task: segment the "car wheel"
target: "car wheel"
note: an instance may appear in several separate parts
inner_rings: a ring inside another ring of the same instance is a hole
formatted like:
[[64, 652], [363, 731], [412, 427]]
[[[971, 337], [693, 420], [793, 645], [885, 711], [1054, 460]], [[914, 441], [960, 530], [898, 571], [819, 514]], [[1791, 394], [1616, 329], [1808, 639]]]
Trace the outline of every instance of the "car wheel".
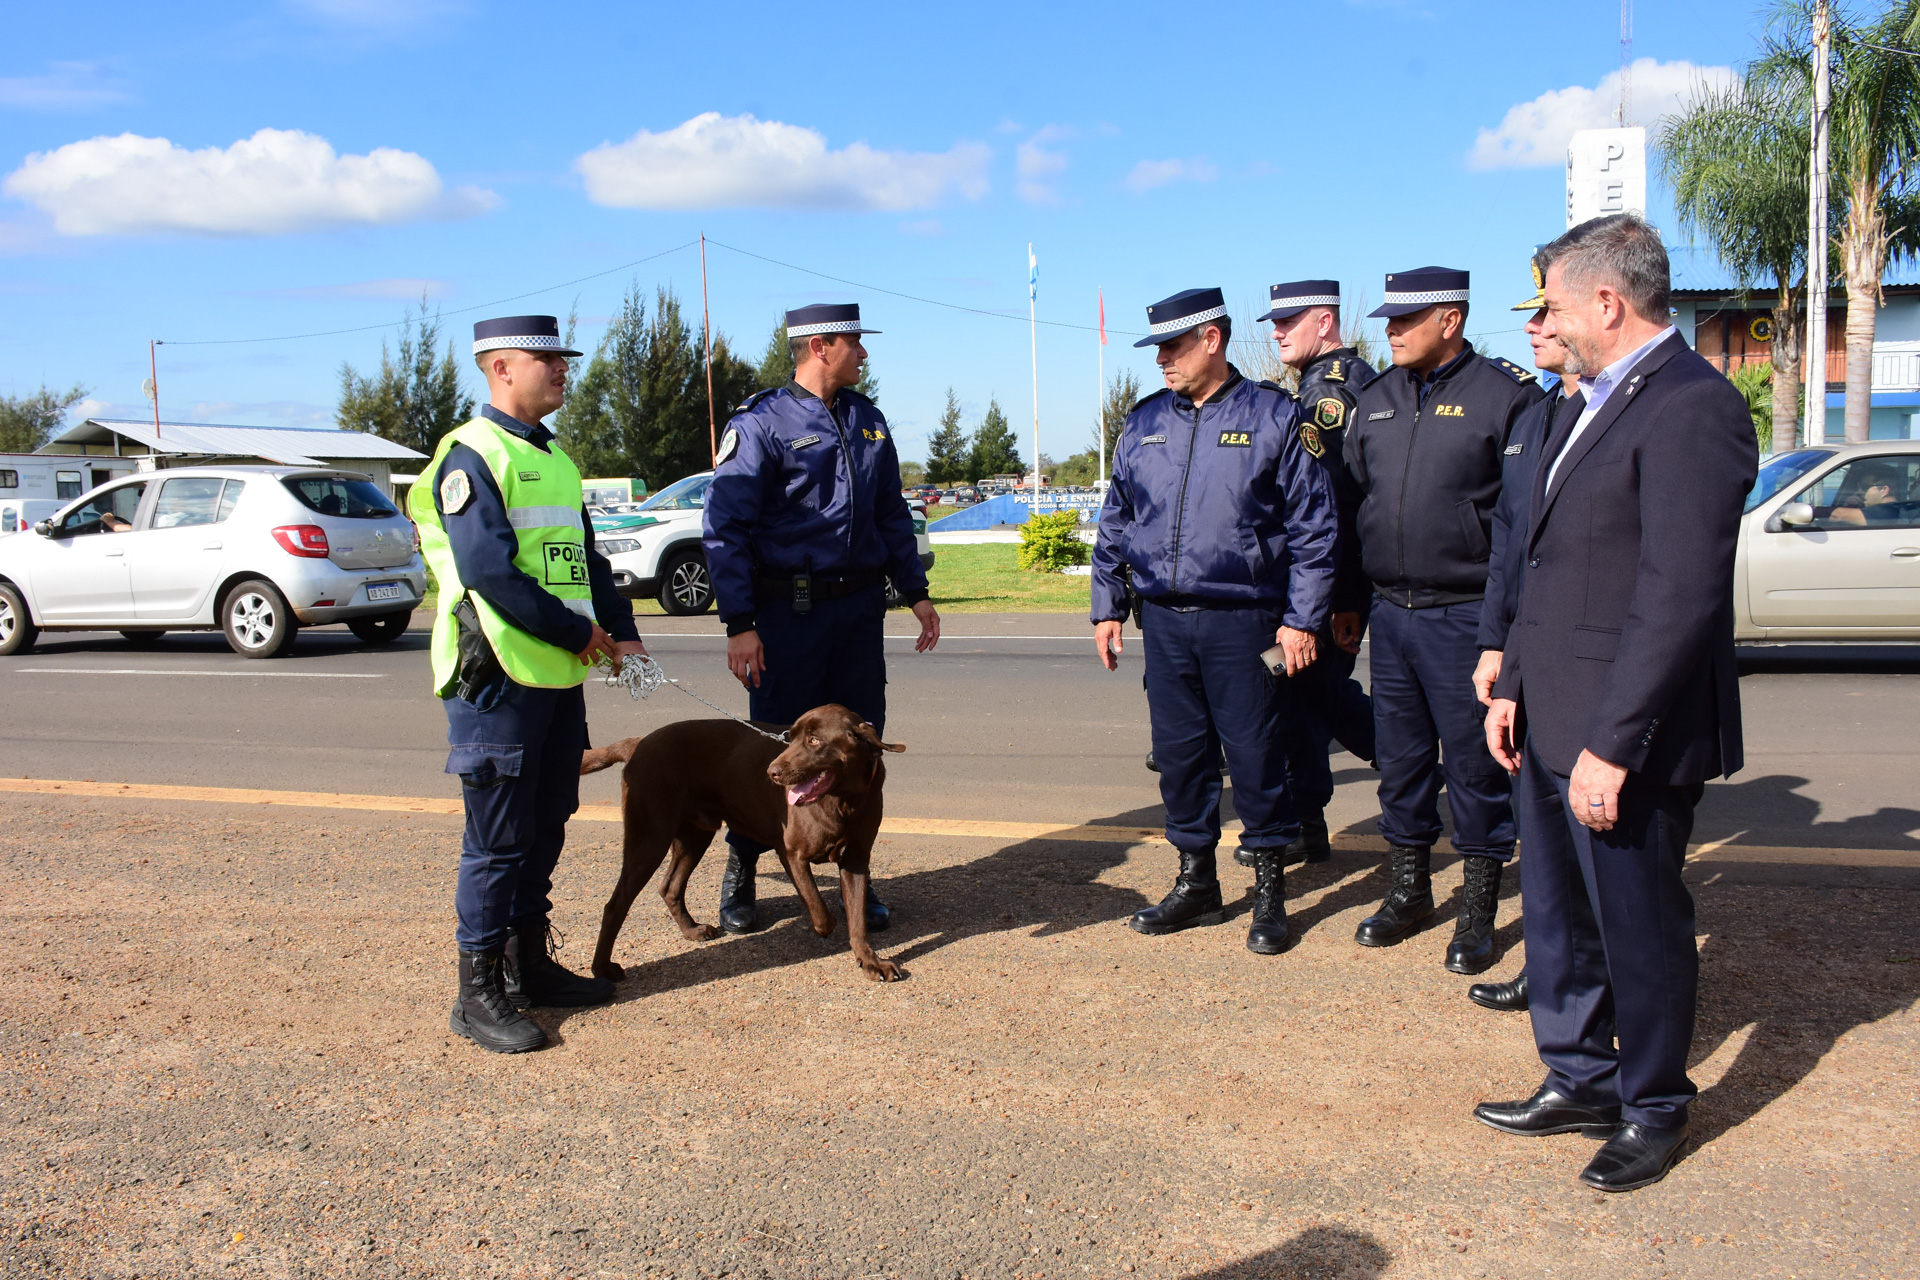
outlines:
[[16, 589], [9, 585], [0, 584], [0, 657], [30, 650], [37, 639], [38, 629], [33, 623], [25, 602]]
[[412, 609], [385, 614], [352, 619], [347, 623], [349, 630], [358, 638], [369, 645], [384, 645], [392, 642], [404, 634], [411, 620]]
[[132, 630], [124, 629], [120, 632], [132, 647], [145, 649], [154, 647], [167, 634], [163, 629], [146, 629]]
[[256, 579], [241, 582], [228, 593], [221, 610], [224, 634], [234, 651], [246, 658], [270, 658], [282, 656], [290, 650], [297, 633], [297, 624], [283, 596], [270, 582]]
[[703, 553], [688, 549], [671, 553], [662, 572], [658, 600], [667, 614], [675, 616], [692, 616], [706, 613], [713, 605], [713, 588], [710, 574]]

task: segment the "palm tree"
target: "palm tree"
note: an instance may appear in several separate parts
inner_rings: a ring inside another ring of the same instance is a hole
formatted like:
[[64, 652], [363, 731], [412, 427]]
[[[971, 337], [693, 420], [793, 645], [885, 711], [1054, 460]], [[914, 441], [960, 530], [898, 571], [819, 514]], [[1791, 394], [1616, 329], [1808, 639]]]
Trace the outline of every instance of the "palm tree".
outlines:
[[1718, 90], [1702, 86], [1681, 113], [1671, 117], [1659, 128], [1656, 141], [1662, 174], [1673, 189], [1681, 227], [1703, 235], [1744, 288], [1755, 281], [1770, 281], [1775, 293], [1770, 439], [1780, 449], [1794, 447], [1800, 394], [1802, 328], [1800, 312], [1804, 291], [1809, 147], [1809, 127], [1804, 113], [1790, 97], [1762, 82], [1749, 81]]
[[[1920, 254], [1920, 0], [1892, 0], [1878, 16], [1857, 22], [1837, 12], [1832, 23], [1830, 163], [1836, 189], [1834, 204], [1844, 209], [1844, 221], [1838, 238], [1847, 289], [1845, 439], [1864, 442], [1869, 435], [1873, 347], [1884, 274], [1890, 259]], [[1779, 12], [1766, 43], [1767, 54], [1753, 67], [1751, 79], [1799, 104], [1803, 115], [1811, 98], [1811, 5], [1802, 0], [1791, 0]]]

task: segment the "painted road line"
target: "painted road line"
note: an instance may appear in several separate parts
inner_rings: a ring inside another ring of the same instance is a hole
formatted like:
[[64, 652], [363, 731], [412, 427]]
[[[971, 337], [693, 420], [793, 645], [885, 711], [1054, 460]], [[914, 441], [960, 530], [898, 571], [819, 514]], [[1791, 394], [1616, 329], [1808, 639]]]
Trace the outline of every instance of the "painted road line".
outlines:
[[40, 668], [14, 668], [14, 674], [53, 674], [179, 676], [213, 676], [279, 678], [326, 678], [371, 679], [386, 678], [385, 673], [346, 673], [285, 671], [170, 669], [147, 669], [68, 667]]
[[[114, 798], [455, 815], [463, 811], [459, 797], [415, 797], [69, 780], [0, 778], [0, 792], [59, 795], [89, 798]], [[1127, 827], [894, 817], [883, 820], [881, 833], [900, 836], [969, 837], [1012, 841], [1037, 839], [1118, 844], [1166, 844], [1161, 830]], [[587, 821], [618, 822], [622, 817], [617, 805], [586, 805], [574, 815]]]

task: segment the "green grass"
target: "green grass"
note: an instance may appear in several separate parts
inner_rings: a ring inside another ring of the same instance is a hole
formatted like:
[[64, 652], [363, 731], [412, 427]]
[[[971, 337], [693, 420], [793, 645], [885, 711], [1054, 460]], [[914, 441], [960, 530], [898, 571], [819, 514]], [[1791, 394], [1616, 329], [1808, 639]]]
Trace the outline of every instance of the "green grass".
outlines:
[[1018, 544], [963, 544], [936, 546], [936, 561], [930, 573], [931, 595], [936, 606], [942, 613], [1030, 612], [1087, 613], [1090, 608], [1090, 578], [1025, 570], [1017, 565]]

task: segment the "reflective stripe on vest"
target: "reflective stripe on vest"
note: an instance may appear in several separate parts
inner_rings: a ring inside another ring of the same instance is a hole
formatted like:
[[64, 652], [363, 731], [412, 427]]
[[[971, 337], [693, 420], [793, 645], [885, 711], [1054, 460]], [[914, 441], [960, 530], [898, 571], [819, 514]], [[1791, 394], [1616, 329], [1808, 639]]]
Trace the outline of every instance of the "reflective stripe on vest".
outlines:
[[569, 688], [584, 682], [589, 669], [572, 653], [538, 639], [515, 626], [476, 593], [469, 593], [461, 582], [437, 506], [437, 482], [448, 451], [455, 443], [467, 446], [484, 460], [504, 501], [518, 544], [513, 564], [573, 612], [592, 621], [591, 587], [587, 577], [581, 482], [578, 470], [555, 441], [546, 452], [485, 419], [474, 419], [446, 435], [409, 495], [409, 510], [420, 532], [422, 553], [437, 580], [439, 597], [431, 648], [434, 688], [439, 697], [451, 696], [458, 675], [458, 625], [452, 612], [463, 596], [471, 599], [483, 630], [510, 679], [532, 687]]

